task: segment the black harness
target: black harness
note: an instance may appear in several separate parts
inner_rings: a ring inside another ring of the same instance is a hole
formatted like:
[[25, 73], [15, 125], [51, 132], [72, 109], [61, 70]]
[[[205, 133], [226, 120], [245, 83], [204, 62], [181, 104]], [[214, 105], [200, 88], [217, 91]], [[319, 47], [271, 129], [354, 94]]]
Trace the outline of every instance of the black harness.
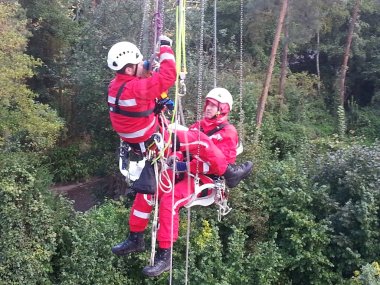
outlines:
[[[228, 123], [221, 123], [221, 124], [217, 126], [213, 129], [209, 131], [206, 133], [205, 133], [207, 136], [211, 136], [222, 129], [226, 126], [230, 124]], [[204, 133], [204, 131], [202, 127], [199, 129]]]
[[109, 111], [111, 112], [125, 116], [138, 118], [143, 117], [147, 117], [151, 114], [152, 114], [154, 109], [138, 112], [132, 112], [120, 109], [119, 100], [124, 88], [126, 84], [126, 82], [124, 82], [119, 89], [115, 99], [115, 106], [112, 106], [108, 101]]

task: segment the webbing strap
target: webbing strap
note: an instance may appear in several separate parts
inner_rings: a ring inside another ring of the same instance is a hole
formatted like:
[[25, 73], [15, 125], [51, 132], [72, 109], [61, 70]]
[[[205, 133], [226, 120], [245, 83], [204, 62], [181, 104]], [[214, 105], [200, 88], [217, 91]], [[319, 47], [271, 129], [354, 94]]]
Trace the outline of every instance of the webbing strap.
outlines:
[[[228, 123], [223, 123], [217, 126], [213, 129], [209, 131], [206, 133], [204, 133], [208, 136], [211, 136], [222, 129], [226, 126], [230, 124]], [[201, 131], [204, 132], [202, 128], [201, 127]]]
[[115, 105], [118, 110], [119, 108], [119, 100], [122, 93], [126, 84], [126, 82], [124, 82], [120, 87], [116, 96], [115, 101]]
[[120, 109], [119, 100], [126, 84], [126, 82], [124, 82], [120, 87], [117, 93], [115, 100], [115, 106], [113, 106], [108, 103], [109, 107], [109, 111], [115, 113], [125, 116], [132, 117], [140, 118], [143, 117], [147, 117], [151, 114], [153, 113], [154, 109], [150, 109], [145, 111], [137, 112], [132, 112]]

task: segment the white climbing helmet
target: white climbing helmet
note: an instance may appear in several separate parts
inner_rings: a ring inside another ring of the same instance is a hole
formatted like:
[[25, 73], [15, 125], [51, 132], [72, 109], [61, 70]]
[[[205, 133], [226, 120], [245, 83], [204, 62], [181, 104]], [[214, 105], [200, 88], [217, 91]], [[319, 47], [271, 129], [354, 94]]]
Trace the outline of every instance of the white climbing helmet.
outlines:
[[133, 44], [129, 42], [123, 41], [124, 42], [119, 42], [113, 45], [110, 49], [108, 53], [107, 63], [109, 68], [116, 71], [121, 69], [127, 64], [136, 64], [140, 63], [143, 59], [143, 57], [139, 49]]
[[209, 100], [212, 101], [214, 100], [218, 102], [220, 112], [223, 114], [227, 113], [232, 110], [233, 100], [232, 96], [228, 90], [227, 89], [218, 87], [211, 90], [206, 96], [206, 103], [208, 99]]

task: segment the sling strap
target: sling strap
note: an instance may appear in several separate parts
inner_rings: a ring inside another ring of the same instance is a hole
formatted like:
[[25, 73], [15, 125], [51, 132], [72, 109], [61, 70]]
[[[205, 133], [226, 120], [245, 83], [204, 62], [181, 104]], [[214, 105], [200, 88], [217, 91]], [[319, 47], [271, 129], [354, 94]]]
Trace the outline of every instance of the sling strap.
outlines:
[[120, 87], [117, 93], [115, 100], [115, 106], [110, 105], [108, 102], [109, 110], [111, 112], [125, 116], [138, 118], [143, 117], [148, 117], [149, 115], [153, 113], [153, 109], [148, 110], [139, 112], [132, 112], [124, 110], [121, 110], [119, 104], [119, 100], [122, 93], [126, 84], [126, 82], [124, 82]]
[[[213, 129], [209, 131], [206, 133], [204, 133], [208, 136], [211, 136], [222, 129], [226, 126], [230, 124], [228, 123], [221, 123], [221, 124], [217, 126]], [[204, 132], [203, 128], [201, 128], [201, 131]]]

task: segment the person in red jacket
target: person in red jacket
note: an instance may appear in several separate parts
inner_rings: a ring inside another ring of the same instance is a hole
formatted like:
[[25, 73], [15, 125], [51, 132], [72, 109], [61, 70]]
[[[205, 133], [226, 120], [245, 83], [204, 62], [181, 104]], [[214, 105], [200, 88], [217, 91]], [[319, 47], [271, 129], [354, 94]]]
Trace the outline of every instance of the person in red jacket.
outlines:
[[[202, 137], [206, 141], [205, 137], [212, 140], [213, 144], [224, 154], [222, 160], [227, 162], [231, 167], [245, 174], [238, 177], [231, 176], [225, 181], [230, 188], [234, 187], [251, 172], [253, 165], [251, 161], [239, 166], [234, 165], [236, 158], [236, 148], [238, 144], [238, 135], [235, 127], [228, 122], [228, 115], [232, 107], [233, 100], [231, 95], [225, 88], [215, 88], [208, 93], [204, 109], [204, 119], [194, 124], [189, 128], [190, 132], [194, 132]], [[174, 186], [174, 201], [172, 201], [172, 192], [159, 192], [159, 226], [157, 234], [158, 246], [159, 244], [158, 253], [153, 266], [146, 266], [143, 270], [144, 274], [151, 277], [159, 275], [170, 268], [170, 256], [172, 244], [178, 239], [179, 213], [179, 209], [187, 203], [186, 197], [189, 197], [194, 191], [194, 180], [185, 173], [185, 178]], [[127, 240], [115, 246], [112, 250], [116, 255], [124, 255], [145, 250], [144, 232], [148, 224], [150, 214], [152, 210], [152, 206], [147, 203], [144, 198], [140, 196], [136, 196], [129, 222], [130, 226], [130, 234]], [[176, 162], [176, 168], [180, 171], [185, 171], [188, 169], [193, 173], [201, 172], [207, 174], [216, 174], [208, 162], [200, 157], [191, 160], [190, 163], [182, 162]], [[177, 203], [180, 199], [181, 201], [174, 210], [174, 215], [172, 205]], [[172, 224], [173, 219], [173, 235], [171, 234]], [[192, 180], [188, 184], [188, 179]], [[196, 154], [195, 150], [192, 155]]]
[[[232, 109], [233, 101], [232, 96], [228, 90], [224, 88], [213, 88], [206, 96], [206, 100], [204, 108], [204, 118], [198, 122], [189, 127], [190, 130], [199, 130], [206, 134], [221, 151], [224, 155], [226, 160], [229, 164], [234, 164], [236, 160], [237, 152], [236, 152], [239, 141], [237, 130], [228, 120], [228, 114]], [[191, 161], [190, 168], [195, 162], [196, 161]], [[231, 188], [235, 186], [230, 186]]]
[[171, 48], [171, 40], [165, 36], [161, 36], [160, 41], [160, 46], [158, 55], [160, 66], [159, 72], [154, 72], [151, 76], [147, 76], [147, 71], [144, 67], [143, 57], [138, 48], [133, 44], [129, 42], [120, 42], [113, 45], [109, 51], [107, 60], [109, 68], [116, 71], [116, 76], [110, 83], [108, 90], [108, 101], [110, 118], [113, 128], [118, 134], [122, 140], [132, 144], [138, 144], [144, 153], [145, 147], [142, 143], [146, 141], [157, 131], [159, 123], [154, 110], [157, 100], [166, 99], [161, 97], [175, 82], [177, 73], [176, 70], [174, 53]]

